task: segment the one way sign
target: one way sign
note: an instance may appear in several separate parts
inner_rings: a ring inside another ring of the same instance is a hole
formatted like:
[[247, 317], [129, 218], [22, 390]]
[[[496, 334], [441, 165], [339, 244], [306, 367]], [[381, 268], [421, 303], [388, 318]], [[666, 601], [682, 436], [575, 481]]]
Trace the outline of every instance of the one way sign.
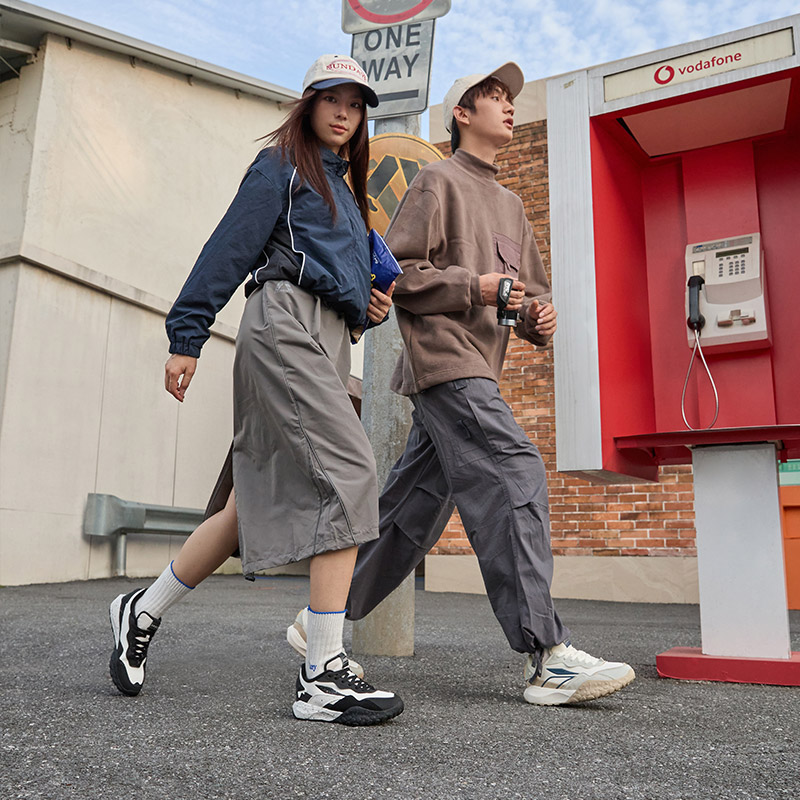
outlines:
[[427, 107], [435, 20], [427, 20], [371, 30], [353, 35], [351, 56], [360, 63], [367, 74], [370, 84], [379, 96], [380, 103], [377, 109], [370, 112], [370, 118], [382, 118], [422, 113]]

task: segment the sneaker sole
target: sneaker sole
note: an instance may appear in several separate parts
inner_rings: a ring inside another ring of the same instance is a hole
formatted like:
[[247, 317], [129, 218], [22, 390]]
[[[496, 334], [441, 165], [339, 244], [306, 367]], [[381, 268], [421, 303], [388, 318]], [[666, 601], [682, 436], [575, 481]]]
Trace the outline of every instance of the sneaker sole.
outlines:
[[[287, 628], [286, 635], [287, 642], [295, 651], [305, 659], [307, 651], [307, 643], [297, 623], [294, 623]], [[361, 664], [353, 660], [349, 660], [349, 664], [352, 671], [360, 678], [364, 679], [364, 670]]]
[[303, 701], [294, 701], [292, 708], [293, 715], [298, 719], [310, 721], [333, 722], [353, 727], [368, 726], [382, 723], [398, 716], [404, 709], [403, 701], [398, 699], [398, 703], [391, 708], [380, 711], [370, 710], [354, 707], [344, 712], [339, 712], [331, 709], [313, 705]]
[[120, 671], [124, 672], [124, 668], [121, 664], [119, 658], [119, 652], [120, 646], [119, 641], [121, 600], [124, 595], [119, 595], [111, 604], [109, 608], [109, 614], [115, 646], [110, 657], [109, 664], [109, 674], [116, 688], [123, 694], [127, 696], [136, 696], [141, 692], [142, 685], [134, 686], [124, 679]]
[[570, 691], [534, 686], [527, 687], [524, 692], [524, 699], [529, 703], [539, 705], [556, 705], [581, 703], [597, 699], [614, 693], [628, 685], [635, 679], [635, 671], [631, 668], [628, 673], [618, 679], [597, 681], [587, 681], [575, 690]]

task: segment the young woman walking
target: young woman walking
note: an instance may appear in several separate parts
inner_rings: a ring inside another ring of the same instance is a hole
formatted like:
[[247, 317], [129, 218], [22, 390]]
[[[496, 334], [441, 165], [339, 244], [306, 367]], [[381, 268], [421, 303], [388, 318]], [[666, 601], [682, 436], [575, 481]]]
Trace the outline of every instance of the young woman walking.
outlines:
[[[371, 288], [367, 189], [368, 141], [366, 106], [379, 102], [361, 67], [350, 57], [325, 54], [305, 74], [302, 97], [249, 168], [232, 203], [203, 250], [166, 319], [171, 354], [166, 364], [165, 389], [182, 403], [213, 320], [245, 278], [247, 299], [237, 339], [234, 367], [234, 440], [203, 522], [187, 540], [176, 558], [150, 587], [118, 596], [109, 608], [115, 645], [110, 662], [111, 677], [122, 694], [137, 695], [143, 687], [148, 647], [164, 613], [238, 549], [245, 575], [310, 557], [310, 602], [306, 613], [307, 654], [297, 678], [293, 712], [297, 718], [364, 726], [393, 718], [404, 710], [401, 698], [363, 682], [342, 650], [342, 632], [345, 607], [358, 545], [378, 537], [376, 468], [371, 448], [345, 389], [350, 367], [350, 343], [367, 319], [379, 324], [389, 312], [393, 287], [385, 294]], [[343, 179], [349, 170], [352, 192]]]

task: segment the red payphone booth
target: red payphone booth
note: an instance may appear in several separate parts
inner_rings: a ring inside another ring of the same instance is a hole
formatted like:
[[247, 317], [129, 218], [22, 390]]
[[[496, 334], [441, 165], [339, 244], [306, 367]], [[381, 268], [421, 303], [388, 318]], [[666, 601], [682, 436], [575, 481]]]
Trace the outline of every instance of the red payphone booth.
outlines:
[[553, 289], [559, 305], [559, 334], [555, 340], [556, 432], [558, 470], [602, 481], [656, 480], [658, 465], [692, 463], [694, 474], [702, 649], [676, 648], [657, 657], [659, 673], [671, 677], [800, 685], [800, 655], [790, 650], [778, 487], [778, 460], [800, 457], [800, 376], [796, 351], [800, 338], [800, 160], [800, 15], [551, 79], [547, 87]]

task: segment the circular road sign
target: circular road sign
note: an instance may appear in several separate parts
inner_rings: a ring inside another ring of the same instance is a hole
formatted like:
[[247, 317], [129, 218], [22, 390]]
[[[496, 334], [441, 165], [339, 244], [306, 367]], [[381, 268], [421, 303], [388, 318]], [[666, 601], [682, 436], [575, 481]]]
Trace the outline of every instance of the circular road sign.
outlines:
[[[357, 15], [369, 22], [384, 26], [396, 25], [405, 22], [423, 11], [435, 1], [433, 0], [411, 0], [408, 9], [391, 13], [380, 13], [378, 9], [381, 3], [357, 0], [347, 0], [348, 4]], [[376, 7], [371, 11], [370, 6]]]
[[342, 0], [342, 31], [354, 34], [375, 29], [434, 19], [446, 14], [450, 11], [451, 0]]
[[367, 182], [371, 224], [381, 235], [385, 233], [393, 214], [410, 183], [421, 168], [430, 163], [443, 159], [442, 154], [432, 145], [417, 137], [406, 134], [394, 133], [385, 133], [370, 138], [370, 158]]

